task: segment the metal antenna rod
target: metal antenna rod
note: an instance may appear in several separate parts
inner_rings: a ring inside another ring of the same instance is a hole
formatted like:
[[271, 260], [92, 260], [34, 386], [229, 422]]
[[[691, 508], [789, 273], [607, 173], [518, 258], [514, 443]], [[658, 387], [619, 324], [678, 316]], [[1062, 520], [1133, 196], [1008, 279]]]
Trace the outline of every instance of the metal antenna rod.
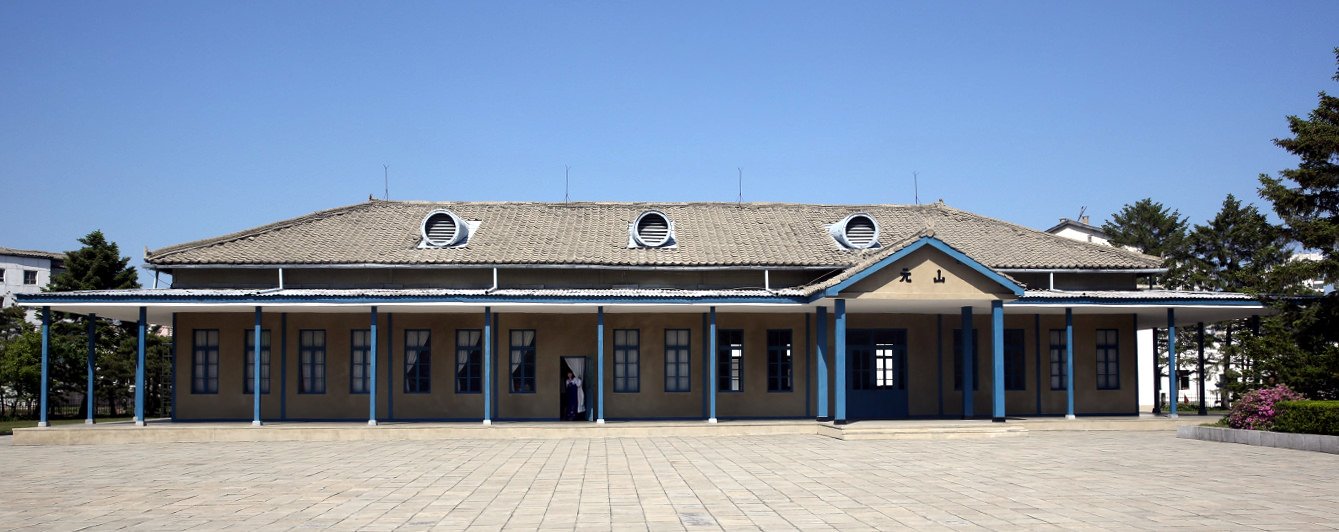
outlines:
[[564, 202], [565, 204], [570, 202], [570, 165], [565, 165], [565, 187]]
[[742, 167], [737, 167], [738, 175], [738, 204], [742, 207]]
[[389, 165], [383, 163], [384, 175], [384, 194], [383, 199], [388, 200], [388, 171]]
[[914, 171], [913, 173], [914, 195], [915, 204], [920, 205], [919, 199], [918, 188], [918, 173]]

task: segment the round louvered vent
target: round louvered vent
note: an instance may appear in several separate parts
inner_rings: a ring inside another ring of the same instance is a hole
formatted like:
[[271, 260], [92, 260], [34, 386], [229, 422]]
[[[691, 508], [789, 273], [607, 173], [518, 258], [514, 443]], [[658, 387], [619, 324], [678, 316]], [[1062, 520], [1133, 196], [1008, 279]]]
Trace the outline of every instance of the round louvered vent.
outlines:
[[648, 211], [641, 214], [634, 223], [634, 237], [638, 245], [645, 247], [661, 247], [669, 242], [671, 234], [671, 224], [668, 218], [663, 213], [656, 211]]
[[854, 249], [864, 249], [874, 247], [877, 243], [879, 230], [879, 226], [872, 216], [862, 213], [858, 213], [849, 216], [839, 224], [840, 232], [838, 233], [839, 239], [844, 246]]
[[454, 245], [460, 241], [466, 230], [464, 223], [461, 219], [449, 211], [443, 210], [434, 210], [427, 215], [422, 224], [421, 232], [426, 244], [433, 247], [446, 247]]

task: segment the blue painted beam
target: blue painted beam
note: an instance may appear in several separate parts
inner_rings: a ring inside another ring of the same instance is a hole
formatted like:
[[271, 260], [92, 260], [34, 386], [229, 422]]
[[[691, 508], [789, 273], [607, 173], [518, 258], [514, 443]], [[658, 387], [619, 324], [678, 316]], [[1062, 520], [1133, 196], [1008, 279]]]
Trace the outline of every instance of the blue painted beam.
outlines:
[[139, 309], [136, 377], [135, 400], [135, 424], [140, 427], [145, 425], [145, 379], [147, 315], [147, 308], [142, 306]]
[[1175, 310], [1172, 308], [1167, 309], [1168, 325], [1168, 368], [1170, 418], [1179, 418], [1177, 411], [1179, 395], [1178, 390], [1176, 339]]
[[262, 347], [262, 307], [256, 306], [254, 312], [253, 361], [252, 389], [253, 393], [253, 426], [262, 426], [261, 409], [262, 385], [261, 381]]
[[368, 373], [365, 377], [368, 383], [369, 405], [369, 416], [368, 425], [373, 426], [377, 425], [377, 400], [378, 338], [378, 310], [376, 306], [372, 306], [370, 310], [370, 356]]
[[43, 307], [41, 319], [41, 375], [39, 405], [40, 412], [38, 427], [48, 427], [48, 391], [49, 341], [50, 319], [50, 307]]
[[835, 299], [834, 304], [835, 340], [834, 352], [835, 364], [834, 424], [844, 424], [848, 421], [846, 415], [847, 407], [846, 400], [847, 378], [846, 366], [847, 352], [846, 342], [847, 338], [847, 326], [846, 303], [845, 299]]
[[968, 419], [974, 417], [974, 405], [973, 388], [976, 353], [973, 330], [972, 306], [961, 307], [961, 323], [960, 338], [961, 350], [959, 354], [962, 367], [962, 377], [961, 381], [963, 418]]
[[996, 300], [991, 302], [992, 326], [993, 384], [993, 405], [992, 422], [1004, 422], [1006, 418], [1005, 400], [1003, 336], [1004, 330], [1004, 317], [1002, 301]]
[[[484, 312], [484, 336], [483, 341], [484, 345], [483, 376], [485, 384], [491, 382], [492, 378], [492, 337], [493, 333], [492, 324], [491, 307], [485, 307]], [[483, 425], [491, 425], [491, 415], [492, 387], [485, 385], [483, 388], [484, 397], [483, 408]]]
[[830, 379], [827, 359], [828, 349], [828, 326], [827, 307], [819, 306], [816, 311], [817, 317], [817, 376], [818, 380], [817, 421], [828, 421], [832, 419], [829, 409], [829, 385]]
[[96, 402], [95, 398], [96, 336], [96, 314], [89, 314], [87, 318], [87, 366], [86, 370], [87, 384], [86, 400], [87, 408], [86, 424], [95, 424], [95, 418]]
[[605, 379], [604, 368], [604, 313], [603, 306], [597, 306], [597, 415], [596, 424], [602, 424], [605, 422], [604, 415], [604, 383]]
[[1065, 318], [1066, 322], [1066, 386], [1067, 402], [1066, 419], [1075, 419], [1074, 380], [1074, 366], [1073, 315], [1072, 308], [1066, 308]]
[[709, 342], [710, 372], [709, 385], [709, 412], [708, 423], [717, 423], [716, 408], [716, 404], [719, 380], [719, 368], [717, 364], [718, 350], [717, 323], [716, 309], [714, 306], [709, 308], [709, 332], [708, 330]]

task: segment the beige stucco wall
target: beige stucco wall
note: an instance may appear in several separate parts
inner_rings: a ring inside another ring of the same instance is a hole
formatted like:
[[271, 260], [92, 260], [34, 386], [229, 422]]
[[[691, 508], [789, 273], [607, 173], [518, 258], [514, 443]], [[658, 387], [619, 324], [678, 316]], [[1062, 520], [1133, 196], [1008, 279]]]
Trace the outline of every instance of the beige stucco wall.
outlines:
[[[697, 313], [633, 314], [606, 313], [605, 360], [605, 418], [695, 418], [702, 417], [705, 363], [703, 317]], [[378, 418], [389, 419], [388, 384], [394, 391], [394, 419], [480, 419], [483, 414], [483, 394], [455, 392], [455, 330], [483, 328], [483, 313], [417, 314], [381, 314], [378, 341]], [[286, 336], [281, 329], [279, 313], [264, 314], [263, 327], [272, 331], [272, 392], [261, 396], [264, 419], [280, 419], [279, 393], [286, 392], [286, 414], [288, 419], [366, 419], [367, 395], [349, 393], [349, 330], [368, 328], [368, 314], [288, 314]], [[811, 377], [817, 336], [813, 314], [720, 313], [717, 320], [719, 329], [743, 329], [745, 350], [744, 391], [719, 393], [716, 414], [721, 418], [754, 417], [802, 417], [816, 414], [816, 376]], [[496, 417], [500, 419], [552, 419], [560, 416], [560, 356], [590, 356], [593, 366], [596, 349], [596, 318], [594, 313], [569, 314], [498, 313], [495, 334]], [[251, 419], [252, 396], [242, 394], [244, 334], [254, 325], [252, 313], [178, 313], [178, 417], [182, 419]], [[1129, 315], [1075, 316], [1075, 366], [1076, 408], [1079, 413], [1135, 413], [1137, 385], [1134, 321]], [[952, 336], [960, 321], [960, 315], [850, 314], [847, 327], [907, 329], [908, 406], [911, 417], [960, 416], [962, 392], [953, 390]], [[1005, 327], [1024, 332], [1026, 390], [1006, 392], [1007, 415], [1037, 414], [1037, 385], [1041, 385], [1042, 414], [1064, 414], [1066, 392], [1049, 390], [1048, 330], [1064, 328], [1063, 316], [1040, 316], [1041, 382], [1037, 382], [1037, 316], [1007, 314]], [[299, 330], [324, 329], [327, 337], [326, 394], [297, 394]], [[194, 329], [220, 330], [219, 394], [193, 394], [190, 390], [192, 343]], [[429, 329], [432, 340], [432, 394], [404, 394], [404, 336], [408, 329]], [[535, 329], [537, 389], [534, 393], [511, 393], [508, 380], [509, 334], [512, 329]], [[613, 336], [616, 329], [639, 329], [641, 354], [640, 392], [614, 393]], [[789, 392], [767, 392], [766, 334], [769, 329], [791, 329], [793, 342], [794, 390]], [[689, 329], [691, 392], [664, 392], [664, 330]], [[1096, 390], [1094, 331], [1099, 328], [1120, 329], [1120, 390]], [[990, 416], [993, 381], [989, 314], [976, 314], [973, 320], [980, 339], [978, 356], [981, 389], [973, 394], [977, 416]], [[829, 313], [828, 362], [831, 377], [835, 376], [833, 321]], [[289, 384], [282, 386], [280, 378], [285, 372]], [[282, 373], [278, 365], [286, 359], [287, 369]]]

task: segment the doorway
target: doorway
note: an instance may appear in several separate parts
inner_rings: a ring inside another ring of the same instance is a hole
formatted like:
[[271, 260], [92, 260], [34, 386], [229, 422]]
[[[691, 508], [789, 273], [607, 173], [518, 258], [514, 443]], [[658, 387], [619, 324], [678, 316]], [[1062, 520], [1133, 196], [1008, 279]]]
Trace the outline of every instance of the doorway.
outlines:
[[851, 329], [847, 336], [847, 352], [849, 368], [847, 402], [848, 417], [852, 419], [899, 419], [908, 417], [907, 380], [906, 376], [907, 360], [907, 329]]
[[[560, 358], [559, 378], [557, 383], [560, 393], [558, 419], [565, 421], [593, 421], [593, 410], [590, 399], [590, 387], [587, 383], [591, 383], [589, 357], [581, 356], [566, 356]], [[569, 373], [577, 379], [575, 390], [569, 390], [567, 381]]]

